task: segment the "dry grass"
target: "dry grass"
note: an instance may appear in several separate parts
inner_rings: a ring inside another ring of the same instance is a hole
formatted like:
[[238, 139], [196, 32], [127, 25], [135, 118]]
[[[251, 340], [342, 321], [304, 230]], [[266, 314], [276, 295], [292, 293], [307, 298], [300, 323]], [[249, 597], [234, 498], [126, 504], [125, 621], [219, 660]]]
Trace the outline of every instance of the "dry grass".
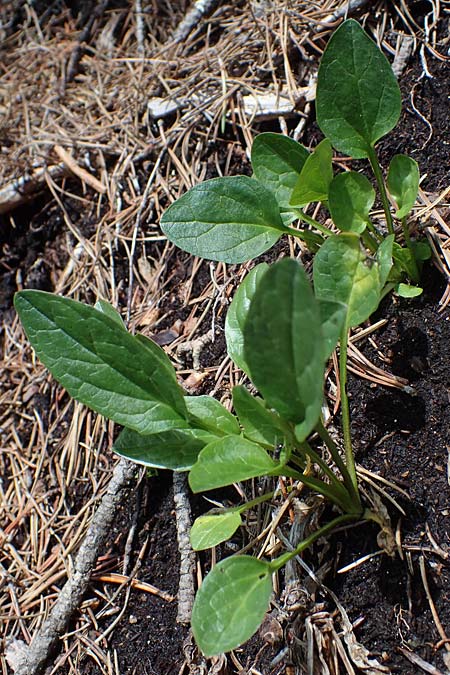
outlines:
[[[322, 22], [343, 4], [333, 0], [313, 2], [270, 1], [223, 3], [179, 45], [169, 39], [190, 4], [182, 0], [176, 3], [147, 2], [145, 54], [141, 56], [136, 35], [136, 17], [131, 6], [107, 10], [94, 21], [75, 76], [68, 78], [69, 67], [82, 26], [67, 8], [53, 15], [33, 8], [39, 3], [5, 3], [0, 10], [4, 36], [0, 67], [0, 138], [2, 146], [0, 186], [64, 161], [76, 179], [54, 180], [48, 171], [45, 175], [46, 188], [53, 196], [46, 207], [50, 215], [61, 215], [61, 234], [43, 247], [52, 259], [51, 281], [56, 291], [81, 300], [106, 299], [121, 310], [132, 328], [155, 335], [163, 328], [173, 331], [168, 350], [176, 360], [178, 347], [210, 331], [212, 319], [219, 320], [244, 269], [236, 270], [191, 260], [186, 270], [179, 270], [172, 251], [157, 227], [165, 206], [192, 185], [208, 177], [247, 169], [247, 154], [260, 121], [245, 113], [244, 96], [272, 93], [289, 101], [300, 138], [309, 109], [305, 95], [330, 29]], [[16, 318], [7, 311], [4, 324], [2, 366], [0, 373], [0, 542], [0, 618], [2, 639], [20, 638], [28, 643], [51, 607], [109, 477], [114, 458], [110, 452], [114, 426], [67, 398], [33, 357]], [[89, 631], [109, 605], [101, 590], [85, 600], [73, 631], [62, 639], [64, 648], [52, 672], [66, 662], [67, 672], [76, 673], [77, 659], [87, 652], [103, 673], [120, 673], [117, 657], [104, 641], [92, 641]], [[398, 32], [413, 33], [420, 47], [424, 34], [409, 21], [403, 0], [398, 2], [391, 19], [381, 12], [382, 3], [369, 3], [365, 17], [380, 41], [395, 53]], [[227, 357], [221, 363], [200, 372], [179, 365], [179, 377], [192, 392], [206, 376], [212, 384], [209, 391], [227, 401], [229, 389], [241, 379]], [[449, 228], [440, 227], [439, 202], [423, 194], [424, 210], [433, 211], [436, 223], [430, 236], [449, 279]], [[155, 96], [175, 104], [176, 110], [168, 117], [152, 118], [147, 105]], [[168, 326], [164, 308], [170, 300], [187, 309], [185, 318]], [[101, 564], [120, 572], [120, 561], [106, 552]], [[437, 50], [432, 26], [425, 55]], [[2, 675], [10, 672], [4, 656], [0, 656]], [[354, 367], [369, 372], [356, 353]], [[286, 117], [279, 115], [280, 132], [286, 131]], [[15, 14], [20, 20], [16, 28], [7, 28]], [[18, 269], [18, 287], [28, 271]], [[297, 244], [290, 242], [292, 253], [298, 253]], [[13, 211], [9, 226], [16, 227]]]

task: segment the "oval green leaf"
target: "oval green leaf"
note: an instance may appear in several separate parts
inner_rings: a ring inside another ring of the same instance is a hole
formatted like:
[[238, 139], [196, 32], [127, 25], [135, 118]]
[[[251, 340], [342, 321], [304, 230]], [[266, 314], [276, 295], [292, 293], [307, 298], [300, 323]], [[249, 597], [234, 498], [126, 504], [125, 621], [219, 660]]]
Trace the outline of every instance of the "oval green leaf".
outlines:
[[340, 302], [347, 306], [346, 324], [349, 328], [358, 325], [367, 319], [378, 306], [380, 298], [381, 288], [378, 263], [367, 258], [361, 247], [359, 237], [355, 234], [346, 233], [329, 237], [324, 243], [314, 258], [314, 284], [316, 296], [320, 301]]
[[410, 285], [402, 283], [399, 283], [396, 289], [397, 294], [401, 297], [406, 298], [414, 298], [420, 296], [424, 290], [420, 287]]
[[339, 302], [333, 302], [325, 300], [320, 300], [319, 303], [324, 349], [324, 360], [328, 360], [336, 347], [346, 320], [347, 312], [347, 306]]
[[213, 434], [197, 429], [174, 430], [159, 434], [145, 435], [140, 434], [130, 429], [123, 429], [113, 445], [114, 452], [136, 463], [153, 468], [177, 471], [188, 471], [197, 460], [200, 452], [207, 444], [216, 439]]
[[334, 177], [330, 185], [328, 205], [334, 224], [342, 231], [349, 231], [360, 234], [364, 231], [369, 220], [369, 214], [375, 200], [375, 191], [370, 182], [364, 175], [352, 171], [341, 173]]
[[324, 139], [307, 158], [300, 175], [293, 189], [290, 204], [298, 207], [303, 206], [311, 202], [328, 201], [329, 188], [333, 177], [332, 162], [332, 150], [331, 145], [328, 139]]
[[215, 546], [227, 540], [232, 536], [242, 523], [242, 519], [240, 513], [234, 510], [228, 510], [218, 513], [212, 514], [208, 514], [198, 517], [193, 523], [190, 534], [190, 539], [191, 545], [194, 550], [204, 550]]
[[283, 433], [280, 427], [279, 420], [276, 414], [266, 408], [263, 401], [259, 398], [252, 395], [244, 386], [240, 385], [233, 388], [233, 405], [246, 438], [250, 440], [273, 448], [283, 440]]
[[277, 201], [272, 193], [257, 181], [247, 176], [237, 176], [211, 179], [195, 186], [173, 203], [166, 211], [161, 220], [161, 229], [169, 240], [185, 251], [208, 259], [232, 263], [242, 263], [260, 255], [273, 246], [287, 229], [282, 222]]
[[240, 434], [240, 428], [236, 417], [231, 413], [218, 401], [211, 396], [199, 396], [185, 397], [185, 401], [192, 426], [204, 429], [213, 433], [218, 436], [225, 435]]
[[277, 470], [279, 466], [262, 447], [239, 436], [229, 436], [209, 443], [200, 453], [189, 474], [189, 483], [193, 492], [200, 492], [228, 485], [255, 477], [268, 474]]
[[395, 235], [393, 234], [385, 237], [379, 246], [376, 254], [376, 258], [378, 265], [379, 276], [380, 292], [381, 292], [388, 279], [393, 263], [393, 249], [395, 241]]
[[417, 162], [406, 155], [398, 154], [393, 157], [388, 170], [387, 183], [388, 189], [397, 206], [396, 217], [400, 219], [406, 217], [413, 207], [417, 198], [419, 187], [420, 174]]
[[324, 348], [319, 307], [302, 266], [294, 260], [285, 259], [276, 263], [265, 273], [258, 286], [251, 302], [244, 330], [244, 356], [250, 370], [250, 377], [270, 408], [274, 408], [283, 418], [298, 425], [296, 433], [299, 440], [305, 439], [317, 422], [321, 408], [323, 393]]
[[289, 205], [292, 192], [304, 165], [309, 155], [309, 151], [299, 143], [288, 137], [281, 134], [271, 133], [263, 133], [256, 136], [252, 146], [251, 159], [254, 174], [260, 183], [273, 192], [279, 205], [285, 207]]
[[366, 158], [376, 141], [393, 129], [397, 123], [401, 112], [401, 96], [399, 86], [388, 61], [384, 55], [356, 21], [351, 19], [343, 22], [332, 36], [322, 56], [318, 74], [316, 100], [317, 122], [324, 134], [329, 138], [336, 149], [355, 158]]
[[126, 331], [126, 328], [122, 318], [118, 311], [108, 302], [104, 300], [100, 299], [95, 303], [94, 308], [110, 317], [112, 319], [120, 326]]
[[253, 268], [241, 283], [236, 291], [226, 316], [225, 325], [225, 335], [228, 355], [239, 368], [248, 374], [248, 367], [244, 358], [244, 341], [243, 332], [246, 319], [251, 300], [261, 279], [269, 267], [266, 263], [262, 263]]
[[194, 603], [192, 615], [192, 630], [197, 643], [203, 654], [208, 657], [235, 649], [249, 639], [259, 627], [267, 610], [272, 592], [271, 572], [268, 563], [247, 556], [238, 556], [223, 560], [217, 564], [205, 579], [198, 592]]
[[72, 397], [113, 421], [142, 433], [159, 433], [172, 429], [187, 427], [187, 412], [183, 393], [177, 382], [174, 368], [164, 351], [150, 340], [145, 345], [124, 330], [119, 323], [102, 312], [76, 301], [40, 291], [26, 290], [16, 294], [14, 303], [28, 338], [37, 355]]

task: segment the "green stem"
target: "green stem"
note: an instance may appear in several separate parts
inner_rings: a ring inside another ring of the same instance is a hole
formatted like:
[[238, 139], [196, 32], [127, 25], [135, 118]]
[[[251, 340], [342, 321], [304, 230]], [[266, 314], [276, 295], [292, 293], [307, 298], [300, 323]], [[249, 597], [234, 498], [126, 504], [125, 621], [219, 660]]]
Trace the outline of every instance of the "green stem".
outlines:
[[239, 514], [243, 513], [248, 510], [261, 503], [268, 501], [274, 497], [276, 491], [272, 491], [264, 494], [258, 497], [239, 506], [233, 507], [227, 510], [238, 512]]
[[377, 242], [372, 235], [368, 231], [364, 231], [361, 235], [362, 240], [365, 246], [371, 253], [375, 253], [376, 252], [378, 248], [378, 244]]
[[383, 236], [378, 230], [374, 224], [369, 220], [367, 222], [367, 227], [378, 242], [380, 244], [383, 240]]
[[299, 219], [303, 220], [313, 227], [315, 228], [327, 237], [332, 234], [330, 230], [325, 226], [315, 219], [304, 213], [303, 209], [294, 209], [294, 212], [298, 215]]
[[331, 437], [328, 431], [320, 419], [316, 426], [316, 430], [320, 437], [327, 446], [336, 465], [340, 471], [343, 477], [344, 483], [348, 491], [354, 498], [356, 504], [360, 507], [361, 505], [359, 493], [355, 488], [349, 472], [340, 454], [337, 446]]
[[390, 208], [390, 205], [383, 176], [376, 152], [374, 148], [370, 147], [368, 154], [368, 157], [372, 167], [377, 183], [379, 189], [387, 226], [389, 234], [394, 234], [394, 230], [392, 216]]
[[413, 268], [413, 274], [412, 281], [417, 284], [421, 283], [420, 282], [420, 275], [414, 250], [410, 236], [409, 229], [407, 223], [407, 218], [405, 217], [401, 219], [401, 222], [405, 241], [408, 249], [411, 255], [411, 259]]
[[300, 447], [303, 452], [310, 457], [310, 459], [314, 462], [320, 467], [322, 471], [330, 480], [336, 489], [337, 492], [339, 492], [345, 496], [348, 494], [345, 486], [323, 459], [310, 445], [309, 443], [305, 441], [301, 445]]
[[295, 237], [300, 239], [305, 242], [308, 247], [314, 252], [323, 244], [324, 240], [322, 236], [312, 232], [303, 230], [299, 230], [290, 227], [286, 227], [287, 233]]
[[340, 341], [339, 366], [341, 405], [342, 422], [346, 462], [346, 466], [352, 482], [355, 493], [358, 493], [357, 477], [351, 439], [350, 418], [349, 403], [347, 393], [347, 367], [348, 345], [348, 328], [345, 326], [341, 334]]
[[301, 482], [316, 492], [322, 495], [332, 503], [339, 507], [343, 511], [347, 513], [354, 511], [353, 505], [349, 499], [347, 492], [336, 491], [333, 486], [311, 476], [306, 475], [286, 466], [284, 466], [272, 473], [272, 475], [285, 476], [293, 478]]
[[337, 527], [349, 522], [359, 520], [361, 516], [354, 514], [343, 514], [334, 519], [305, 539], [301, 541], [299, 545], [292, 551], [287, 552], [280, 556], [269, 564], [272, 573], [276, 572], [288, 562], [314, 543], [318, 539], [324, 536]]

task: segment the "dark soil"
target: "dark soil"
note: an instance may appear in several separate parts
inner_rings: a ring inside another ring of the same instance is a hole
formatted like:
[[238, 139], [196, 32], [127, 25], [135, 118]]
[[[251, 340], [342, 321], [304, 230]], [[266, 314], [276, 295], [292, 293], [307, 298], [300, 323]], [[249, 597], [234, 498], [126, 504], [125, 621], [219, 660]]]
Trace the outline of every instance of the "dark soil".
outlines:
[[[447, 351], [450, 337], [448, 314], [439, 313], [438, 302], [446, 285], [431, 265], [424, 270], [424, 295], [411, 301], [389, 296], [377, 312], [389, 322], [374, 336], [379, 352], [390, 357], [386, 369], [409, 380], [414, 394], [380, 387], [350, 376], [353, 439], [358, 463], [399, 484], [410, 496], [410, 502], [392, 492], [406, 512], [403, 518], [391, 507], [391, 516], [411, 560], [377, 556], [343, 575], [330, 573], [326, 580], [354, 621], [361, 619], [356, 630], [359, 641], [396, 673], [411, 674], [419, 671], [397, 649], [404, 646], [444, 672], [443, 647], [435, 649], [440, 639], [427, 599], [419, 567], [419, 557], [424, 556], [427, 577], [436, 610], [445, 631], [450, 635], [450, 561], [434, 551], [432, 538], [450, 555], [450, 494], [448, 462], [449, 395], [450, 369]], [[398, 151], [413, 155], [426, 175], [423, 188], [438, 191], [447, 186], [450, 148], [448, 137], [448, 101], [450, 65], [430, 58], [429, 66], [434, 78], [421, 77], [420, 63], [408, 69], [402, 80], [404, 108], [400, 125], [380, 146], [381, 156], [387, 160]], [[133, 591], [125, 614], [112, 635], [111, 647], [117, 651], [121, 674], [163, 675], [177, 672], [184, 660], [183, 645], [189, 631], [176, 624], [176, 603], [169, 603], [149, 594]], [[52, 266], [63, 267], [67, 259], [59, 214], [44, 213], [45, 199], [14, 215], [17, 228], [1, 227], [0, 282], [0, 310], [10, 316], [12, 295], [18, 284], [48, 290], [52, 288]], [[170, 474], [144, 479], [134, 553], [136, 557], [148, 537], [147, 553], [140, 566], [139, 578], [175, 595], [178, 583], [178, 556]], [[377, 550], [376, 530], [368, 526], [348, 530], [335, 542], [328, 555], [336, 557], [335, 570]], [[133, 515], [132, 509], [119, 514], [108, 545], [123, 548]], [[74, 202], [70, 217], [79, 227], [87, 227], [89, 219]], [[88, 659], [79, 663], [79, 674], [96, 675], [101, 671]], [[268, 665], [276, 649], [257, 665], [265, 675], [281, 671]], [[243, 663], [263, 644], [258, 638], [239, 657]], [[378, 365], [382, 364], [374, 348], [367, 341], [362, 351]], [[411, 106], [410, 94], [414, 87], [414, 105], [429, 120], [433, 132]], [[185, 269], [185, 254], [177, 253], [181, 269]], [[210, 353], [211, 362], [217, 364], [220, 354]], [[99, 633], [106, 628], [110, 619], [99, 625]], [[173, 318], [181, 308], [173, 307]]]
[[[377, 557], [348, 573], [334, 578], [333, 587], [354, 621], [361, 615], [365, 620], [357, 630], [360, 641], [374, 652], [384, 656], [394, 672], [415, 672], [396, 651], [399, 646], [407, 647], [438, 667], [444, 668], [433, 647], [440, 639], [430, 611], [419, 569], [419, 556], [425, 556], [428, 580], [437, 612], [444, 627], [450, 628], [450, 563], [434, 552], [426, 528], [446, 553], [450, 551], [450, 491], [447, 464], [448, 459], [449, 397], [450, 367], [447, 348], [450, 337], [449, 318], [438, 313], [438, 302], [444, 286], [441, 277], [429, 267], [424, 273], [425, 293], [414, 301], [389, 298], [379, 310], [379, 315], [389, 319], [388, 325], [376, 336], [376, 343], [382, 354], [390, 354], [389, 370], [408, 379], [414, 389], [414, 394], [376, 387], [354, 377], [350, 378], [352, 426], [358, 463], [405, 488], [412, 501], [398, 499], [407, 516], [392, 515], [398, 525], [403, 543], [411, 556], [411, 566], [397, 558]], [[342, 567], [377, 549], [374, 539], [359, 528], [344, 540], [338, 567]], [[376, 362], [375, 351], [368, 347], [364, 352]]]

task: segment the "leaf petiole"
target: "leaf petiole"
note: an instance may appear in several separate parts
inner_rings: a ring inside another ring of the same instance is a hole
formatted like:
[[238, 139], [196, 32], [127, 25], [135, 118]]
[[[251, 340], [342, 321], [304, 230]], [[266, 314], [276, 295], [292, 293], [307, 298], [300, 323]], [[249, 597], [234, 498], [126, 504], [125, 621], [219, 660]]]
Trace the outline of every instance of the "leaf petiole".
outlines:
[[407, 218], [406, 216], [401, 219], [402, 228], [405, 241], [408, 249], [411, 255], [411, 261], [413, 274], [411, 275], [412, 281], [416, 284], [420, 284], [420, 274], [418, 269], [416, 256], [412, 242], [410, 236], [409, 229], [407, 223]]
[[373, 146], [368, 149], [368, 157], [380, 192], [380, 196], [382, 203], [386, 219], [386, 223], [389, 234], [394, 234], [393, 221], [385, 183], [382, 173], [377, 154]]
[[359, 514], [347, 513], [337, 517], [325, 525], [305, 539], [301, 541], [299, 545], [292, 551], [287, 552], [276, 559], [269, 563], [270, 571], [273, 573], [280, 569], [303, 551], [311, 546], [315, 541], [324, 536], [336, 528], [346, 523], [359, 520], [361, 516]]
[[318, 250], [318, 248], [323, 244], [324, 238], [316, 233], [310, 231], [302, 230], [294, 229], [296, 228], [287, 227], [287, 234], [295, 237], [305, 242], [305, 243], [313, 252]]
[[351, 437], [350, 418], [349, 404], [347, 392], [347, 368], [348, 346], [348, 328], [346, 325], [341, 333], [339, 355], [339, 373], [340, 383], [341, 405], [342, 424], [346, 462], [346, 466], [355, 492], [358, 493], [356, 468], [353, 453]]
[[331, 437], [328, 431], [320, 419], [315, 429], [329, 450], [332, 457], [343, 477], [344, 483], [348, 491], [354, 498], [359, 507], [361, 506], [359, 491], [355, 488], [349, 472], [340, 454], [337, 446]]

